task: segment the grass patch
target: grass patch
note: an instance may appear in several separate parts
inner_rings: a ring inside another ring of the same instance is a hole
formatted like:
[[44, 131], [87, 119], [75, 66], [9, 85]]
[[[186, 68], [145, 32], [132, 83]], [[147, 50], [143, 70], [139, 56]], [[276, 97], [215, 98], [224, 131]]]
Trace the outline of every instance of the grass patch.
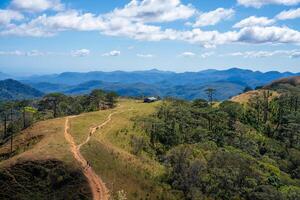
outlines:
[[70, 132], [74, 138], [74, 139], [77, 145], [85, 141], [86, 138], [90, 131], [90, 128], [98, 125], [105, 121], [108, 116], [114, 110], [105, 110], [97, 112], [86, 113], [70, 119]]
[[115, 196], [118, 191], [124, 190], [127, 195], [127, 199], [163, 199], [170, 195], [166, 187], [160, 183], [158, 179], [149, 172], [145, 170], [140, 169], [136, 164], [136, 160], [133, 158], [128, 158], [128, 160], [124, 160], [122, 153], [117, 152], [105, 145], [93, 139], [89, 144], [83, 147], [82, 151], [83, 155], [91, 164], [93, 168], [106, 184], [109, 189], [112, 196]]
[[[11, 152], [11, 149], [8, 147], [11, 145], [7, 144], [6, 147], [7, 148], [4, 148], [0, 149], [0, 162], [4, 160], [8, 159], [14, 156], [24, 152], [34, 147], [34, 145], [38, 143], [38, 142], [42, 140], [43, 136], [41, 135], [37, 135], [25, 140], [22, 140], [18, 143], [13, 145], [13, 148]], [[9, 141], [8, 143], [10, 143]]]

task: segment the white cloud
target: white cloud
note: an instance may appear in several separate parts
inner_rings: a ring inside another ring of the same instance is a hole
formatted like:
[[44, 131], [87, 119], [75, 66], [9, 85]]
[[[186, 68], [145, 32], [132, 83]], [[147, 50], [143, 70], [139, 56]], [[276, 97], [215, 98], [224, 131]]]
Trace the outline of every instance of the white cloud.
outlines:
[[292, 19], [299, 18], [300, 16], [300, 8], [296, 8], [298, 9], [291, 9], [287, 11], [283, 11], [276, 16], [277, 19], [282, 20]]
[[228, 54], [230, 56], [236, 56], [241, 57], [239, 56], [246, 58], [263, 58], [277, 56], [281, 56], [293, 58], [300, 57], [300, 51], [298, 50], [277, 50], [273, 51], [254, 51], [236, 52]]
[[296, 52], [295, 52], [290, 55], [291, 58], [300, 58], [300, 51]]
[[275, 23], [275, 20], [271, 19], [269, 19], [266, 17], [261, 17], [251, 16], [247, 18], [242, 20], [234, 25], [233, 27], [236, 28], [240, 28], [256, 26], [269, 26]]
[[268, 27], [260, 27], [256, 26], [254, 27], [248, 27], [244, 28], [239, 31], [238, 36], [237, 42], [250, 43], [262, 44], [269, 43], [294, 43], [299, 44], [300, 42], [300, 32], [289, 28], [287, 27], [278, 27], [274, 26]]
[[210, 51], [212, 52], [206, 52], [201, 54], [200, 56], [203, 58], [207, 58], [214, 55], [216, 53], [214, 52]]
[[90, 13], [81, 14], [77, 11], [71, 10], [72, 11], [62, 12], [52, 16], [48, 16], [44, 14], [34, 19], [27, 23], [24, 23], [20, 25], [12, 25], [8, 26], [5, 30], [0, 33], [3, 35], [9, 35], [26, 36], [43, 37], [52, 36], [56, 34], [57, 32], [62, 31], [70, 30], [87, 31], [99, 30], [104, 29], [104, 23], [101, 18], [94, 15]]
[[300, 0], [237, 0], [238, 2], [238, 4], [248, 7], [252, 7], [259, 8], [265, 5], [273, 4], [289, 6], [296, 5], [300, 3]]
[[85, 57], [89, 55], [90, 54], [90, 50], [86, 49], [82, 49], [78, 50], [75, 50], [71, 52], [71, 55], [75, 57]]
[[0, 55], [3, 56], [9, 56], [7, 55], [12, 56], [21, 56], [25, 55], [25, 53], [21, 51], [17, 50], [13, 51], [0, 51]]
[[12, 0], [11, 4], [10, 5], [11, 8], [28, 12], [41, 12], [47, 10], [49, 10], [60, 11], [64, 9], [64, 5], [59, 1], [61, 0]]
[[102, 56], [113, 56], [114, 57], [122, 55], [121, 54], [121, 52], [116, 50], [114, 50], [103, 54]]
[[16, 11], [10, 10], [6, 10], [0, 9], [0, 25], [5, 25], [11, 23], [11, 21], [18, 21], [23, 19], [25, 17], [22, 14]]
[[[82, 13], [75, 10], [62, 11], [50, 16], [43, 14], [25, 23], [17, 24], [9, 24], [0, 30], [0, 35], [32, 36], [35, 37], [46, 37], [53, 36], [63, 31], [96, 31], [105, 35], [115, 36], [132, 38], [136, 40], [151, 41], [172, 40], [183, 41], [200, 45], [209, 48], [219, 45], [235, 43], [253, 43], [257, 44], [274, 43], [289, 43], [296, 44], [300, 43], [300, 32], [286, 27], [268, 26], [266, 25], [272, 22], [262, 18], [257, 18], [255, 23], [249, 21], [243, 25], [239, 24], [240, 30], [229, 31], [225, 32], [213, 31], [205, 31], [199, 28], [194, 28], [190, 30], [177, 30], [169, 28], [165, 29], [160, 26], [145, 24], [147, 22], [158, 22], [158, 16], [165, 16], [162, 13], [158, 15], [157, 10], [164, 12], [173, 12], [167, 9], [167, 2], [171, 3], [172, 8], [181, 7], [182, 4], [177, 0], [173, 1], [169, 0], [164, 0], [160, 8], [159, 4], [155, 6], [153, 2], [158, 3], [158, 0], [145, 0], [143, 1], [131, 1], [125, 8], [115, 10], [109, 14], [97, 15], [90, 13]], [[132, 13], [129, 17], [124, 10], [125, 14], [121, 10], [132, 9], [137, 7], [144, 9]], [[212, 17], [210, 22], [213, 24], [226, 17], [222, 17], [217, 20]], [[178, 14], [176, 17], [172, 14], [169, 20], [179, 19]], [[162, 17], [160, 21], [167, 21], [167, 18]], [[145, 15], [147, 9], [149, 11], [148, 15]], [[264, 23], [267, 27], [263, 28]], [[203, 21], [202, 25], [206, 24]], [[153, 12], [156, 14], [149, 14]]]
[[14, 51], [0, 51], [0, 55], [3, 56], [30, 56], [28, 57], [37, 56], [42, 56], [47, 54], [37, 50], [28, 51], [24, 51], [16, 50]]
[[236, 12], [232, 9], [217, 8], [216, 10], [200, 14], [195, 23], [193, 26], [194, 27], [200, 27], [205, 26], [214, 25], [218, 23], [222, 20], [225, 20], [231, 18], [235, 13]]
[[197, 55], [195, 53], [191, 52], [184, 52], [179, 56], [186, 57], [194, 57]]
[[152, 58], [155, 56], [151, 54], [137, 54], [138, 57], [145, 58]]
[[126, 19], [133, 22], [168, 22], [181, 19], [186, 19], [194, 15], [196, 11], [192, 6], [188, 5], [183, 5], [180, 0], [141, 0], [143, 1], [137, 0], [133, 0], [123, 8], [119, 9], [118, 8], [113, 11], [105, 16], [108, 18], [119, 18]]

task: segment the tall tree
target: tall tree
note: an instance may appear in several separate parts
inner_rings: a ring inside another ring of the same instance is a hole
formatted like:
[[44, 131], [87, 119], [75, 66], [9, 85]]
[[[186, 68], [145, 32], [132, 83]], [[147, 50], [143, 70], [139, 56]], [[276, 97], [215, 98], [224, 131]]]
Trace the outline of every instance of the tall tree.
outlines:
[[43, 97], [43, 98], [39, 103], [40, 110], [41, 109], [51, 109], [53, 112], [53, 116], [55, 119], [58, 115], [58, 107], [59, 103], [66, 99], [66, 96], [64, 94], [58, 93], [52, 93]]
[[212, 106], [214, 98], [214, 93], [215, 95], [216, 90], [212, 88], [207, 88], [205, 91], [208, 96], [208, 101], [209, 101], [211, 106]]

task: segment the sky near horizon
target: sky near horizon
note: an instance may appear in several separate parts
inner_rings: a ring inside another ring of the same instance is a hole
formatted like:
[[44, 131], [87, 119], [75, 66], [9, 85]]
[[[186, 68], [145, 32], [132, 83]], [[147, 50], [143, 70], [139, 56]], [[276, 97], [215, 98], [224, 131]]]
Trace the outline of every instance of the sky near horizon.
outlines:
[[107, 71], [122, 70], [126, 71], [156, 69], [180, 72], [187, 71], [199, 71], [207, 69], [225, 69], [235, 67], [264, 71], [283, 71], [300, 72], [300, 0], [134, 0], [88, 0], [0, 0], [0, 72], [18, 75], [25, 75], [55, 73], [67, 71]]

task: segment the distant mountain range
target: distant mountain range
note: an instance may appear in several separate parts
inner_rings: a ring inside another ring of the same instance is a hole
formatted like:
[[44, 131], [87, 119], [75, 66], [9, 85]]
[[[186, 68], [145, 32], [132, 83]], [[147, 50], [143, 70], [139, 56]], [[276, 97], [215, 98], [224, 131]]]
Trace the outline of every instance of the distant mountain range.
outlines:
[[17, 100], [28, 99], [37, 98], [42, 96], [44, 94], [43, 93], [27, 85], [21, 83], [17, 81], [10, 79], [5, 79], [7, 80], [0, 81], [0, 100], [8, 101], [10, 100], [14, 100], [19, 99]]
[[226, 70], [208, 70], [197, 72], [192, 72], [178, 73], [167, 71], [160, 71], [155, 69], [146, 71], [140, 71], [126, 72], [122, 71], [106, 72], [97, 71], [84, 73], [72, 72], [67, 72], [59, 74], [25, 77], [26, 78], [19, 77], [18, 80], [45, 93], [54, 92], [60, 92], [73, 95], [89, 93], [92, 90], [98, 88], [106, 90], [115, 91], [120, 95], [125, 96], [160, 96], [164, 97], [169, 96], [187, 99], [189, 100], [197, 98], [206, 98], [205, 89], [211, 87], [216, 89], [216, 99], [221, 100], [227, 99], [242, 92], [246, 86], [254, 88], [258, 86], [266, 85], [274, 80], [287, 77], [300, 75], [300, 73], [293, 73], [287, 72], [281, 73], [276, 71], [272, 71], [264, 73], [263, 72], [247, 70], [236, 68]]

